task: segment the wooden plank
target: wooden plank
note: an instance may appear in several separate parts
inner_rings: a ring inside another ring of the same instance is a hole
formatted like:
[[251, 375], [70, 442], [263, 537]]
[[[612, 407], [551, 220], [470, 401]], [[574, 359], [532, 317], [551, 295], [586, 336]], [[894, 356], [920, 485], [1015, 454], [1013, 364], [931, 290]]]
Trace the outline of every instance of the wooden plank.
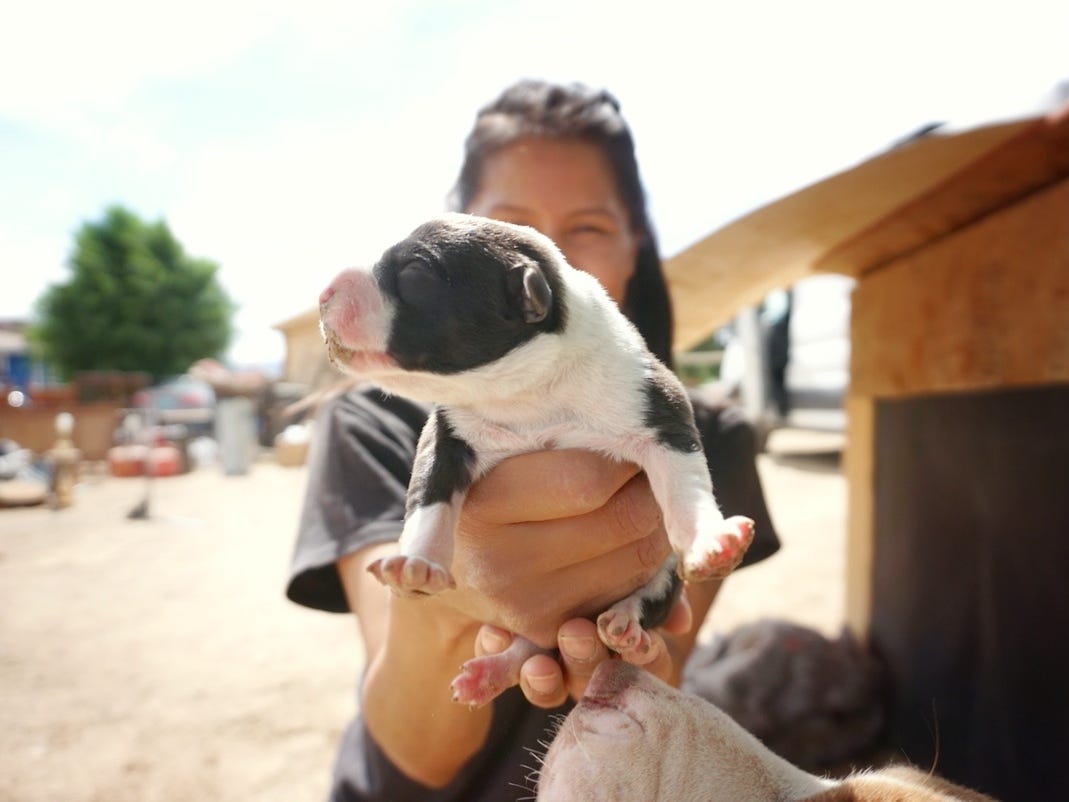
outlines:
[[847, 444], [844, 455], [843, 468], [848, 490], [847, 511], [845, 622], [855, 636], [863, 641], [867, 639], [871, 617], [874, 543], [874, 489], [875, 403], [873, 399], [851, 394], [846, 401], [848, 428]]
[[944, 392], [1069, 383], [1069, 179], [910, 255], [894, 262], [861, 280], [853, 295], [851, 374], [851, 391], [864, 396], [887, 397]]
[[1068, 104], [1059, 114], [1037, 120], [942, 182], [938, 183], [887, 217], [836, 246], [813, 265], [813, 270], [859, 274], [869, 272], [897, 257], [916, 250], [995, 211], [1008, 206], [1069, 175], [1069, 108]]

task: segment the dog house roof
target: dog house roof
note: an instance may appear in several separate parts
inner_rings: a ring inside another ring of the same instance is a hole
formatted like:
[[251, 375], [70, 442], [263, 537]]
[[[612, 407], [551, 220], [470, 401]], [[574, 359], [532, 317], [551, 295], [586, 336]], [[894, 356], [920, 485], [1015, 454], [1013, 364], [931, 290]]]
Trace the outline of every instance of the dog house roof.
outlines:
[[727, 225], [666, 261], [676, 320], [676, 346], [681, 350], [699, 343], [742, 308], [761, 300], [767, 293], [816, 272], [837, 272], [859, 277], [902, 255], [1069, 175], [1069, 103], [1051, 115], [982, 126], [954, 134], [933, 133], [915, 139], [763, 207]]

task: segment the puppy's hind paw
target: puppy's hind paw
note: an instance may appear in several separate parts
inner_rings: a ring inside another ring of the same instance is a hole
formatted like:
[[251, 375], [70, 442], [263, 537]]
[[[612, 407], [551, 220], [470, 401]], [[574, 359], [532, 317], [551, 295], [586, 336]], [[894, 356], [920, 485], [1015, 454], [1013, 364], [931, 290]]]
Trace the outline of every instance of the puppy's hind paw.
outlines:
[[366, 570], [392, 590], [396, 595], [408, 598], [415, 598], [433, 595], [456, 586], [448, 571], [435, 563], [420, 557], [400, 555], [394, 555], [373, 561]]
[[522, 636], [514, 635], [512, 642], [505, 650], [497, 653], [480, 656], [467, 661], [461, 668], [461, 672], [451, 683], [453, 701], [475, 708], [480, 707], [491, 701], [502, 692], [520, 682], [520, 671], [525, 661], [535, 654], [547, 652]]
[[649, 635], [635, 616], [626, 611], [619, 609], [617, 605], [604, 612], [598, 617], [597, 624], [599, 637], [608, 648], [620, 654], [638, 656], [649, 652], [651, 643]]
[[735, 516], [724, 520], [723, 525], [713, 532], [703, 533], [695, 539], [689, 552], [683, 556], [680, 565], [680, 574], [686, 581], [697, 582], [726, 577], [741, 562], [746, 551], [752, 542], [754, 533], [754, 523], [751, 519], [741, 516]]
[[508, 688], [519, 683], [518, 666], [514, 666], [508, 658], [501, 654], [474, 658], [466, 662], [461, 668], [461, 672], [451, 683], [452, 698], [455, 703], [467, 705], [474, 709], [487, 704]]

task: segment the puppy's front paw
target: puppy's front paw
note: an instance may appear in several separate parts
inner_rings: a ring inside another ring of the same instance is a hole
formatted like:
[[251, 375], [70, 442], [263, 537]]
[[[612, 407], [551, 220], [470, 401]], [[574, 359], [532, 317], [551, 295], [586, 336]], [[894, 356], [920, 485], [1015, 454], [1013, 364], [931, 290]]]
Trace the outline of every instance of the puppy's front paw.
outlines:
[[739, 515], [723, 520], [723, 525], [713, 532], [702, 532], [694, 541], [688, 553], [682, 556], [679, 572], [684, 580], [698, 582], [726, 577], [740, 562], [752, 542], [754, 533], [754, 521]]
[[455, 583], [447, 570], [435, 563], [417, 556], [394, 555], [371, 562], [367, 570], [397, 595], [408, 598], [414, 598], [436, 594], [455, 587]]

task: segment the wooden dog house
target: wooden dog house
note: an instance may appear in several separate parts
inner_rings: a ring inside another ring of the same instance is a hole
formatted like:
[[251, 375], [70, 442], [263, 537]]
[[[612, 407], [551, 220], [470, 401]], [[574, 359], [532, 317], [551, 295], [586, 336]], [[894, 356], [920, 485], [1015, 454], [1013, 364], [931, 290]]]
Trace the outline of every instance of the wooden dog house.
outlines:
[[696, 343], [746, 305], [756, 303], [771, 290], [817, 272], [839, 272], [858, 279], [852, 302], [848, 440], [845, 469], [849, 486], [847, 621], [885, 659], [892, 684], [890, 744], [911, 761], [1004, 799], [1060, 799], [1069, 787], [1069, 590], [1069, 180], [1069, 111], [1068, 107], [1053, 115], [922, 137], [758, 210], [712, 234], [669, 261], [667, 268], [674, 298], [680, 348]]

